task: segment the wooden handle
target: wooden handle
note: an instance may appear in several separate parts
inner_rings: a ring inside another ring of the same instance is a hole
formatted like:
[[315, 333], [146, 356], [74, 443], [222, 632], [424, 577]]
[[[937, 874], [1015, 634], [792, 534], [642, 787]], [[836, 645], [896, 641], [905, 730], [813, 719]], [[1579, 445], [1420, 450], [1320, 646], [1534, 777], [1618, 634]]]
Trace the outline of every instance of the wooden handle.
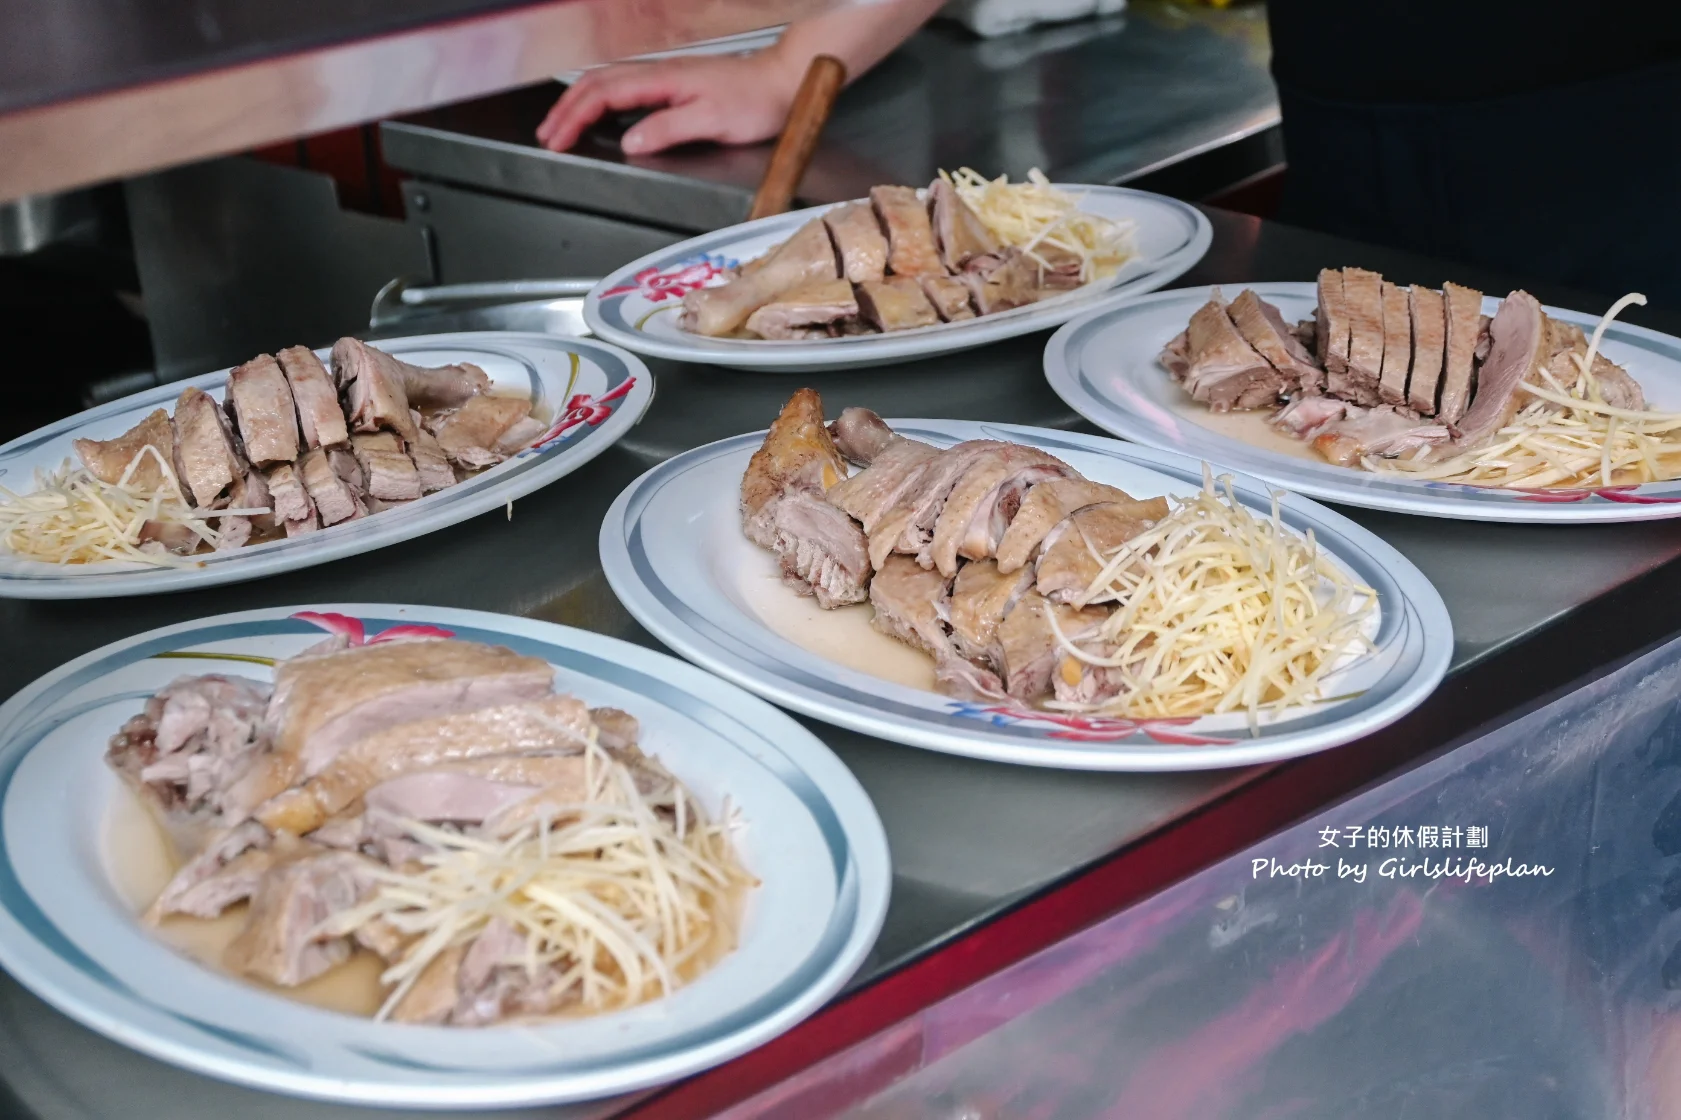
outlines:
[[812, 60], [793, 102], [785, 125], [756, 194], [748, 216], [750, 220], [782, 213], [788, 210], [846, 77], [845, 65], [833, 56], [819, 55]]

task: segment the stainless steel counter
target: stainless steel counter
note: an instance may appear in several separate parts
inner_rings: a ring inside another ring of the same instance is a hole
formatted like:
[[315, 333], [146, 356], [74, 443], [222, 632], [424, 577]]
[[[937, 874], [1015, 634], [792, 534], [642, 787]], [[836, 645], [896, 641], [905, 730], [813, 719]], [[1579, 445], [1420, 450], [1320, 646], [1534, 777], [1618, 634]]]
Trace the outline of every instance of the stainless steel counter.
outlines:
[[[792, 390], [807, 382], [822, 391], [829, 411], [860, 403], [891, 416], [947, 416], [1084, 429], [1042, 380], [1042, 335], [915, 366], [791, 377], [652, 362], [658, 391], [649, 415], [625, 440], [582, 470], [515, 504], [511, 522], [498, 512], [394, 548], [257, 583], [171, 596], [86, 603], [0, 602], [0, 625], [9, 655], [0, 662], [0, 695], [9, 695], [42, 672], [105, 642], [183, 619], [250, 607], [340, 601], [408, 601], [522, 614], [652, 643], [614, 600], [598, 568], [597, 533], [601, 517], [618, 492], [641, 472], [685, 448], [765, 425]], [[944, 757], [812, 724], [865, 783], [886, 824], [895, 861], [894, 897], [884, 934], [857, 983], [921, 956], [1026, 897], [1255, 781], [1262, 770], [1160, 775], [1084, 774], [1036, 770]], [[1681, 523], [1553, 529], [1412, 519], [1347, 511], [1411, 556], [1442, 590], [1457, 632], [1453, 679], [1425, 707], [1435, 739], [1415, 745], [1421, 752], [1467, 730], [1459, 688], [1470, 665], [1509, 665], [1517, 682], [1498, 702], [1514, 706], [1534, 699], [1522, 683], [1525, 667], [1560, 655], [1544, 628], [1563, 617], [1600, 617], [1621, 641], [1681, 628], [1681, 564], [1664, 570], [1676, 576], [1650, 603], [1627, 603], [1626, 585], [1681, 555]], [[0, 981], [0, 1076], [30, 1115], [45, 1116], [151, 1115], [334, 1116], [363, 1113], [300, 1105], [206, 1081], [134, 1055], [75, 1026], [5, 979]], [[1215, 247], [1185, 284], [1310, 278], [1321, 265], [1362, 264], [1403, 280], [1435, 283], [1449, 277], [1500, 291], [1504, 279], [1215, 211]], [[1597, 306], [1597, 298], [1542, 288], [1546, 301]], [[1645, 311], [1631, 317], [1674, 332], [1681, 322]]]
[[[1135, 0], [1124, 16], [1049, 27], [986, 41], [945, 24], [932, 25], [842, 93], [799, 192], [814, 203], [860, 197], [882, 182], [926, 183], [942, 167], [965, 166], [1020, 177], [1034, 166], [1069, 182], [1122, 183], [1274, 129], [1279, 119], [1264, 9], [1261, 5], [1199, 11], [1156, 0]], [[548, 84], [383, 123], [382, 144], [387, 162], [422, 179], [684, 231], [705, 231], [742, 220], [769, 158], [769, 145], [736, 149], [702, 146], [646, 157], [624, 157], [610, 128], [595, 131], [574, 152], [556, 155], [536, 146], [532, 133], [561, 89]]]

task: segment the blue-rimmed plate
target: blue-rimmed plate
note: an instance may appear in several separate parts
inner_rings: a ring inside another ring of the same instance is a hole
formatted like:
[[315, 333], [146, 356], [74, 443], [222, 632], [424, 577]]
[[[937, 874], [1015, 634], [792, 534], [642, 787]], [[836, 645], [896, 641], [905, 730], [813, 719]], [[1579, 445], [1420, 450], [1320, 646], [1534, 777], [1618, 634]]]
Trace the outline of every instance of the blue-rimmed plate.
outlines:
[[1156, 194], [1118, 187], [1058, 184], [1079, 199], [1082, 210], [1135, 224], [1136, 255], [1111, 277], [1025, 307], [964, 321], [910, 330], [809, 341], [711, 338], [683, 330], [677, 323], [681, 299], [688, 291], [722, 282], [719, 272], [762, 255], [830, 207], [817, 207], [730, 227], [653, 252], [605, 277], [585, 299], [585, 320], [596, 337], [640, 353], [673, 360], [771, 371], [794, 372], [862, 367], [959, 351], [1059, 325], [1084, 312], [1160, 288], [1188, 270], [1204, 255], [1212, 239], [1208, 218], [1188, 204]]
[[[1349, 742], [1391, 723], [1423, 701], [1445, 675], [1452, 648], [1452, 625], [1438, 592], [1406, 558], [1374, 535], [1314, 502], [1286, 494], [1281, 516], [1297, 532], [1313, 531], [1320, 547], [1357, 580], [1377, 592], [1378, 610], [1367, 631], [1376, 649], [1327, 677], [1324, 701], [1263, 718], [1253, 736], [1241, 714], [1182, 720], [1086, 719], [955, 700], [934, 692], [930, 660], [870, 628], [868, 604], [825, 613], [781, 585], [774, 559], [743, 536], [738, 512], [741, 475], [764, 433], [753, 433], [698, 448], [649, 471], [619, 496], [602, 525], [601, 551], [606, 577], [623, 603], [647, 629], [685, 657], [783, 706], [827, 722], [909, 745], [1003, 762], [1095, 770], [1188, 770], [1257, 764], [1298, 756]], [[1063, 459], [1089, 478], [1118, 486], [1138, 497], [1194, 493], [1202, 486], [1202, 461], [1101, 438], [1012, 425], [912, 419], [888, 421], [900, 434], [944, 447], [971, 438], [1030, 443]], [[1264, 484], [1239, 476], [1233, 486], [1243, 503], [1270, 512], [1271, 492]]]
[[[0, 708], [0, 964], [64, 1013], [140, 1051], [208, 1075], [285, 1093], [369, 1104], [470, 1108], [597, 1098], [665, 1082], [729, 1059], [789, 1028], [839, 990], [872, 946], [887, 906], [890, 870], [884, 831], [862, 787], [819, 740], [774, 708], [684, 663], [624, 642], [551, 624], [485, 613], [427, 607], [343, 604], [242, 612], [160, 629], [97, 650], [44, 677]], [[137, 920], [136, 850], [148, 842], [132, 830], [133, 798], [102, 762], [106, 741], [151, 693], [181, 674], [219, 672], [267, 678], [262, 659], [288, 656], [321, 639], [324, 624], [370, 642], [392, 627], [419, 624], [544, 658], [557, 668], [557, 689], [632, 712], [643, 724], [642, 748], [659, 758], [716, 814], [727, 800], [740, 812], [739, 850], [761, 885], [749, 893], [738, 948], [674, 995], [619, 1013], [523, 1026], [459, 1029], [381, 1023], [300, 1003], [197, 963], [154, 938]]]
[[[413, 363], [432, 366], [469, 361], [485, 369], [499, 390], [531, 395], [535, 415], [549, 422], [549, 429], [515, 457], [453, 486], [402, 506], [301, 536], [198, 557], [197, 567], [163, 567], [119, 561], [60, 566], [19, 558], [0, 547], [0, 598], [73, 599], [156, 593], [247, 580], [330, 561], [404, 541], [501, 507], [577, 469], [617, 441], [641, 418], [652, 398], [652, 377], [643, 362], [618, 348], [591, 341], [520, 332], [470, 332], [380, 340], [377, 347]], [[184, 387], [191, 384], [222, 400], [228, 369], [137, 393], [63, 420], [0, 447], [0, 485], [19, 493], [32, 489], [36, 470], [52, 470], [74, 456], [73, 439], [109, 439], [123, 433], [156, 408], [170, 409]]]
[[[1155, 447], [1201, 457], [1318, 499], [1391, 512], [1458, 519], [1531, 523], [1638, 521], [1681, 517], [1681, 480], [1636, 486], [1531, 492], [1391, 477], [1325, 462], [1306, 443], [1272, 431], [1263, 412], [1214, 414], [1190, 398], [1158, 362], [1159, 353], [1209, 297], [1210, 287], [1157, 292], [1122, 307], [1101, 309], [1066, 324], [1047, 344], [1043, 363], [1050, 386], [1078, 413], [1108, 432]], [[1605, 333], [1601, 351], [1639, 381], [1652, 408], [1681, 412], [1681, 340], [1636, 325], [1614, 322]], [[1247, 287], [1278, 307], [1290, 323], [1311, 316], [1318, 300], [1314, 283], [1277, 282], [1224, 286], [1228, 299]], [[1601, 316], [1547, 306], [1546, 315], [1592, 330]], [[1502, 296], [1484, 298], [1484, 313], [1493, 315]]]

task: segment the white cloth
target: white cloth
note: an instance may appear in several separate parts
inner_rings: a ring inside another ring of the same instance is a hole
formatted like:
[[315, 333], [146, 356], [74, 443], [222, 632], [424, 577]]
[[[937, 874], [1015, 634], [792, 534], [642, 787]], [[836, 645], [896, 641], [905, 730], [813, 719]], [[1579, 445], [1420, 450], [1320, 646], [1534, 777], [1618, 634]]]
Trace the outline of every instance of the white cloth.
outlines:
[[960, 23], [979, 36], [990, 38], [1013, 34], [1040, 24], [1115, 14], [1126, 8], [1126, 0], [949, 0], [940, 15]]

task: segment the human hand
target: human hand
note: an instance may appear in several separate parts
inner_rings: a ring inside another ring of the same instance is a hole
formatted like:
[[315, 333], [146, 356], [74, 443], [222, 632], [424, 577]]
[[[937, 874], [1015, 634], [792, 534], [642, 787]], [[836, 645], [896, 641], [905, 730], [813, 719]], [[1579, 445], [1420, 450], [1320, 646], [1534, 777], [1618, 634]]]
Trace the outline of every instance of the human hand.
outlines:
[[574, 146], [584, 131], [607, 112], [663, 105], [624, 133], [620, 145], [626, 154], [652, 153], [683, 143], [706, 140], [727, 144], [749, 144], [776, 137], [784, 126], [800, 76], [790, 76], [772, 51], [749, 56], [685, 57], [649, 62], [617, 64], [588, 72], [566, 90], [537, 129], [537, 139], [545, 148], [561, 152]]

